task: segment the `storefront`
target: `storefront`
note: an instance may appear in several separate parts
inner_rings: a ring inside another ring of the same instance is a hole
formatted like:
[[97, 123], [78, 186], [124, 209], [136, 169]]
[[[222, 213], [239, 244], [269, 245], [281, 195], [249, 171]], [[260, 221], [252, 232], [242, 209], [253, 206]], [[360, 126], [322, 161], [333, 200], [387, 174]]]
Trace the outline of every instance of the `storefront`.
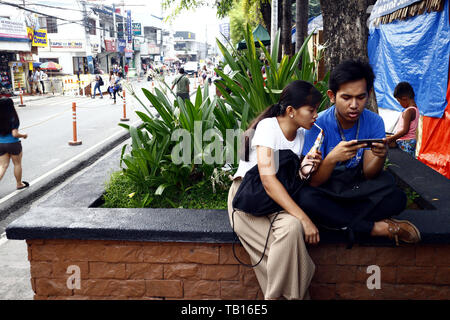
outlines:
[[0, 53], [0, 75], [1, 79], [0, 84], [0, 93], [3, 92], [10, 92], [12, 89], [12, 78], [11, 69], [9, 65], [9, 62], [15, 60], [14, 56], [16, 55], [13, 53], [3, 51], [1, 52]]
[[116, 63], [118, 63], [117, 56], [117, 42], [114, 38], [109, 40], [104, 40], [104, 46], [102, 43], [101, 51], [97, 56], [100, 72], [100, 74], [102, 70], [104, 74], [109, 73], [112, 69], [112, 65]]
[[28, 36], [26, 26], [23, 21], [15, 21], [5, 18], [0, 18], [0, 91], [7, 94], [11, 94], [15, 91], [18, 91], [19, 87], [23, 88], [26, 82], [26, 77], [25, 73], [28, 69], [26, 63], [20, 60], [19, 54], [31, 52], [31, 41]]
[[59, 63], [62, 67], [62, 72], [68, 74], [77, 74], [78, 72], [81, 74], [89, 73], [88, 56], [92, 56], [86, 54], [86, 41], [82, 39], [48, 39], [49, 45], [47, 48], [39, 48], [39, 55], [40, 61], [47, 59], [52, 59], [59, 58]]

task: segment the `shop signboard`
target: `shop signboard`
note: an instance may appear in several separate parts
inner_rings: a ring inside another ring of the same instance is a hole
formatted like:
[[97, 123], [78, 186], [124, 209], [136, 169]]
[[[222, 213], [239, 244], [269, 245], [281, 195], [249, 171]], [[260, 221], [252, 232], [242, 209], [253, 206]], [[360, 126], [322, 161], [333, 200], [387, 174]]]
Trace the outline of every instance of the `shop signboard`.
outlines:
[[141, 43], [138, 39], [134, 39], [133, 44], [133, 50], [138, 51], [140, 51], [141, 47]]
[[131, 16], [131, 12], [129, 9], [127, 12], [127, 35], [128, 43], [131, 43], [132, 41], [132, 25]]
[[126, 44], [126, 40], [122, 39], [119, 39], [118, 42], [118, 52], [123, 53], [125, 52]]
[[141, 56], [144, 56], [149, 54], [149, 48], [147, 43], [142, 43], [140, 47], [140, 50]]
[[39, 30], [35, 30], [33, 34], [32, 46], [39, 47], [46, 47], [48, 46], [47, 31], [46, 29], [37, 29]]
[[0, 18], [0, 41], [23, 42], [29, 42], [28, 34], [25, 23], [22, 21], [15, 21], [5, 18]]
[[117, 45], [115, 40], [105, 40], [105, 51], [108, 52], [117, 52]]
[[89, 73], [94, 74], [94, 66], [93, 57], [91, 56], [87, 56], [87, 61], [88, 65]]
[[127, 43], [125, 50], [125, 57], [128, 58], [132, 58], [133, 54], [132, 44], [131, 43]]
[[140, 35], [138, 36], [142, 35], [142, 27], [141, 23], [132, 23], [132, 29], [133, 35]]
[[19, 52], [19, 58], [20, 62], [33, 62], [33, 57], [31, 53], [29, 52]]
[[98, 43], [91, 43], [91, 49], [92, 53], [99, 53], [100, 51], [100, 44]]
[[152, 55], [160, 54], [160, 47], [159, 47], [155, 44], [148, 44], [148, 53]]
[[80, 52], [84, 51], [84, 44], [83, 40], [51, 40], [50, 38], [49, 42], [51, 51], [61, 51], [76, 52], [74, 51]]

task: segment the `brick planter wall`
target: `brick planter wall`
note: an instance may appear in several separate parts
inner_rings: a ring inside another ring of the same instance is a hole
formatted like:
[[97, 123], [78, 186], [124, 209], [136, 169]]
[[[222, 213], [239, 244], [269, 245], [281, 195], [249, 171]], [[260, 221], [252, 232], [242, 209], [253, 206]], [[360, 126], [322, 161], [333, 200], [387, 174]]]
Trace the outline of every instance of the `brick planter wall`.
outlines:
[[[27, 240], [31, 272], [31, 281], [36, 299], [248, 299], [264, 299], [252, 269], [239, 265], [233, 256], [231, 244], [186, 243], [182, 242], [147, 242], [80, 240]], [[424, 245], [394, 248], [390, 247], [373, 247], [355, 246], [349, 251], [342, 245], [324, 244], [308, 249], [317, 268], [310, 290], [312, 299], [450, 299], [450, 245]], [[381, 289], [368, 290], [366, 283], [371, 274], [366, 272], [369, 265], [376, 265], [380, 267]], [[79, 266], [81, 273], [81, 289], [67, 289], [67, 279], [72, 275], [66, 271], [70, 265]], [[248, 256], [241, 245], [236, 245], [237, 253], [242, 260], [249, 262]]]
[[[238, 265], [233, 256], [231, 244], [164, 243], [112, 241], [66, 240], [27, 240], [31, 272], [31, 281], [36, 299], [263, 299], [262, 294], [253, 271], [246, 267]], [[81, 289], [68, 289], [66, 283], [71, 274], [65, 273], [70, 265], [79, 266], [81, 273]], [[236, 245], [237, 253], [248, 260], [242, 246]]]

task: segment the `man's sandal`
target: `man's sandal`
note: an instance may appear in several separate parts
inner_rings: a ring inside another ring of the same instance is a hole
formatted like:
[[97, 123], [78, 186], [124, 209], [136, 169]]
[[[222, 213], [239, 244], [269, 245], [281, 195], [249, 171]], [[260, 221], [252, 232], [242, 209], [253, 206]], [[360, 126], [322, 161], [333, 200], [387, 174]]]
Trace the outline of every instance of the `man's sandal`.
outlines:
[[420, 242], [421, 238], [420, 231], [411, 222], [404, 220], [397, 220], [392, 218], [388, 219], [382, 220], [388, 224], [389, 235], [388, 236], [390, 240], [394, 238], [397, 246], [399, 245], [399, 240], [403, 242], [411, 244]]

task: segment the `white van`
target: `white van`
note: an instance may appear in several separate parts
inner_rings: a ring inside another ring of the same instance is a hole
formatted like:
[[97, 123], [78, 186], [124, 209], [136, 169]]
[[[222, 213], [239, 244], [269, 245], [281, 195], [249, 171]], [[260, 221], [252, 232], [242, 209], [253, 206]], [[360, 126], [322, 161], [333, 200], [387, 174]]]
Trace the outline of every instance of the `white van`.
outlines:
[[198, 69], [198, 62], [192, 61], [188, 61], [190, 62], [186, 62], [183, 67], [185, 72], [185, 74], [189, 75], [193, 75], [197, 73]]

